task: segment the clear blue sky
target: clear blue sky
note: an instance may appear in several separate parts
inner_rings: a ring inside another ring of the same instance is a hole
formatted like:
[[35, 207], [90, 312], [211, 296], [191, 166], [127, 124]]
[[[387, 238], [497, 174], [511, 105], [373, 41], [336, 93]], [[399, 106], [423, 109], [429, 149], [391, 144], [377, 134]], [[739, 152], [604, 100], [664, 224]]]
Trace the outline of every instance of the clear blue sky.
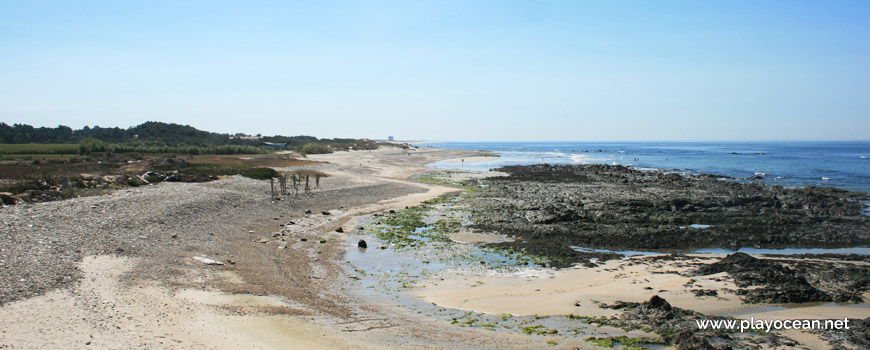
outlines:
[[150, 120], [188, 124], [208, 131], [295, 135], [443, 140], [816, 140], [870, 139], [870, 1], [364, 1], [14, 1], [0, 0], [0, 121], [45, 126], [132, 126]]

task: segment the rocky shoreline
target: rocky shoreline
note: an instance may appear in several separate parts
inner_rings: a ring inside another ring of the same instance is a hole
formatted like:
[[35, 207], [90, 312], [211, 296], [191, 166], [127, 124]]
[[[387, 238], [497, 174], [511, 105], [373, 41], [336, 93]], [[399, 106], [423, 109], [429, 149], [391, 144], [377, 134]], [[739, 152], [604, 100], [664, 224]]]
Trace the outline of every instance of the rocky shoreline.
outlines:
[[772, 248], [795, 247], [849, 247], [870, 245], [870, 217], [861, 214], [865, 206], [861, 201], [870, 198], [869, 194], [828, 188], [811, 187], [796, 189], [736, 182], [713, 175], [684, 176], [656, 171], [640, 171], [616, 165], [553, 166], [549, 165], [506, 166], [497, 170], [510, 175], [469, 181], [474, 185], [488, 188], [475, 195], [473, 219], [476, 228], [511, 235], [522, 239], [495, 245], [504, 248], [521, 249], [531, 253], [552, 257], [558, 267], [588, 260], [590, 254], [576, 251], [570, 246], [590, 248], [650, 250], [669, 252], [687, 251], [700, 248], [716, 248], [737, 249], [743, 247]]

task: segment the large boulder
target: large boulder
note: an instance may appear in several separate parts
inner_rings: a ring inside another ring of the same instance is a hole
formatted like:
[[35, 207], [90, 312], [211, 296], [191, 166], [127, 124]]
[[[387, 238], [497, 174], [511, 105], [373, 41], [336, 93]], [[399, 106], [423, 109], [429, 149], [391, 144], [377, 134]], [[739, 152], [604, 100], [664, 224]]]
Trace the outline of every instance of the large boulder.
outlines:
[[7, 205], [14, 205], [19, 203], [22, 202], [22, 199], [8, 192], [0, 192], [0, 201], [2, 201], [2, 204]]

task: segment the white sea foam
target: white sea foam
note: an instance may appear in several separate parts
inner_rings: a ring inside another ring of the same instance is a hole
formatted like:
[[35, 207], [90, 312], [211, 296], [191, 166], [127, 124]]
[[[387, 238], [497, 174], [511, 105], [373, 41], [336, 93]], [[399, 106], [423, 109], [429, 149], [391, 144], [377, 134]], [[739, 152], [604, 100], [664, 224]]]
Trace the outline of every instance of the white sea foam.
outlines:
[[587, 164], [589, 160], [590, 157], [588, 155], [580, 154], [575, 154], [571, 156], [571, 158], [574, 163], [583, 164]]

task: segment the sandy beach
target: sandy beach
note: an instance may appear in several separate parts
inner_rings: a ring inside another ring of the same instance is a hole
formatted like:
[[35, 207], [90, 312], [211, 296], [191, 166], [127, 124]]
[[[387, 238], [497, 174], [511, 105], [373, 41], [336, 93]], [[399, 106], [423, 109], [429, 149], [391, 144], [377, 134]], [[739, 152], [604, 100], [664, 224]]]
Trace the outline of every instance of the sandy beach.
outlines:
[[[587, 325], [573, 334], [535, 334], [542, 325], [532, 326], [539, 317], [612, 317], [624, 311], [601, 306], [621, 302], [644, 302], [657, 295], [678, 308], [713, 315], [735, 314], [737, 318], [867, 318], [870, 308], [823, 305], [776, 309], [741, 301], [735, 282], [724, 273], [693, 277], [687, 273], [695, 267], [723, 259], [723, 254], [698, 254], [679, 259], [632, 258], [607, 260], [593, 267], [511, 269], [506, 271], [483, 269], [443, 269], [436, 273], [413, 277], [411, 287], [376, 295], [357, 281], [364, 273], [353, 270], [346, 258], [374, 214], [398, 212], [446, 194], [460, 192], [460, 188], [410, 180], [411, 175], [433, 172], [422, 165], [447, 159], [473, 161], [480, 158], [472, 151], [385, 148], [373, 151], [358, 151], [308, 156], [321, 164], [275, 168], [280, 171], [314, 170], [330, 175], [308, 194], [272, 202], [268, 182], [234, 177], [206, 183], [168, 183], [118, 191], [108, 195], [2, 208], [0, 218], [5, 225], [0, 274], [5, 299], [0, 310], [0, 348], [21, 349], [75, 348], [220, 349], [447, 349], [512, 348], [597, 349], [584, 339], [590, 335], [656, 336], [652, 332], [626, 332], [615, 327]], [[404, 297], [469, 317], [512, 318], [516, 326], [500, 325], [467, 327], [456, 317], [431, 315], [410, 307]], [[462, 249], [473, 249], [474, 245], [514, 239], [506, 235], [459, 230], [448, 237]], [[803, 348], [824, 349], [827, 345], [817, 334], [790, 332]], [[443, 174], [450, 181], [482, 175], [451, 172]], [[716, 290], [716, 296], [696, 296], [695, 290]], [[791, 343], [767, 348], [796, 348]], [[420, 262], [431, 257], [415, 256]]]
[[[391, 148], [374, 151], [342, 152], [308, 158], [329, 163], [306, 167], [330, 174], [310, 195], [283, 202], [270, 203], [268, 182], [235, 177], [202, 184], [168, 183], [121, 191], [109, 195], [3, 208], [0, 217], [6, 227], [0, 259], [5, 300], [0, 310], [0, 348], [29, 349], [68, 348], [264, 349], [529, 348], [544, 341], [527, 337], [496, 335], [483, 330], [457, 329], [445, 322], [432, 322], [388, 305], [369, 303], [350, 285], [341, 265], [348, 246], [344, 239], [359, 217], [384, 211], [401, 209], [458, 189], [408, 181], [408, 175], [427, 170], [422, 165], [435, 161], [465, 156], [468, 152], [424, 149], [409, 152]], [[194, 257], [211, 258], [217, 265], [206, 264]], [[343, 226], [345, 233], [335, 231]]]
[[[647, 262], [643, 257], [608, 261], [593, 269], [579, 268], [558, 270], [534, 269], [507, 274], [485, 273], [478, 271], [448, 271], [430, 278], [439, 281], [437, 285], [415, 290], [413, 294], [426, 300], [443, 306], [471, 311], [498, 314], [529, 315], [558, 315], [613, 316], [617, 314], [617, 310], [600, 308], [599, 304], [612, 304], [619, 301], [643, 302], [657, 295], [669, 301], [673, 306], [713, 315], [724, 315], [735, 314], [737, 318], [782, 319], [818, 318], [824, 319], [867, 318], [870, 308], [823, 305], [813, 306], [805, 305], [768, 311], [770, 305], [760, 304], [745, 304], [734, 291], [739, 288], [723, 273], [706, 276], [691, 277], [684, 274], [690, 269], [685, 261], [677, 262]], [[691, 264], [707, 263], [722, 259], [723, 254], [699, 254], [691, 256]], [[691, 290], [710, 289], [719, 291], [716, 297], [698, 297]]]

